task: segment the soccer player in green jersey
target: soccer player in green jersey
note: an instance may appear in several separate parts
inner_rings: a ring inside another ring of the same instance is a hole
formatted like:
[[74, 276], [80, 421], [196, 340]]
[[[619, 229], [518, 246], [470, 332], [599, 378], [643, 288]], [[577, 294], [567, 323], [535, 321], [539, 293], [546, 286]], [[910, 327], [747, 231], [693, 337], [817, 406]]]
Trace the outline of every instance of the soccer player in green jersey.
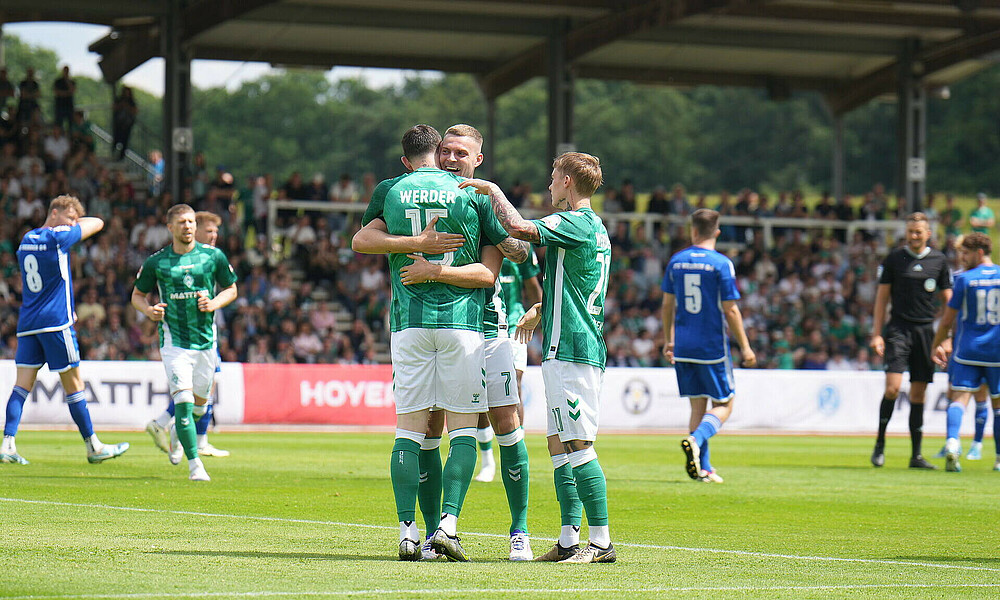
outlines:
[[[480, 412], [486, 409], [483, 330], [485, 296], [481, 288], [472, 289], [435, 281], [418, 286], [405, 285], [402, 271], [419, 259], [400, 253], [389, 254], [392, 299], [390, 321], [397, 427], [390, 468], [400, 527], [399, 560], [418, 560], [421, 556], [420, 540], [414, 517], [419, 476], [419, 456], [431, 407], [445, 410], [451, 443], [448, 460], [442, 471], [443, 502], [440, 523], [431, 538], [432, 548], [452, 560], [468, 561], [457, 535], [457, 521], [475, 468], [476, 454], [475, 426]], [[460, 267], [478, 262], [480, 244], [497, 245], [508, 237], [485, 204], [474, 193], [458, 188], [462, 178], [437, 168], [435, 156], [442, 137], [428, 125], [417, 125], [408, 130], [402, 138], [403, 162], [409, 173], [378, 184], [363, 218], [364, 226], [379, 218], [391, 236], [419, 236], [433, 222], [464, 240], [458, 249], [424, 258], [443, 267]], [[496, 276], [484, 269], [487, 286]], [[357, 235], [351, 245], [359, 249]]]
[[[611, 542], [608, 522], [606, 480], [593, 445], [597, 435], [601, 386], [606, 359], [606, 349], [602, 332], [611, 249], [608, 233], [599, 216], [592, 210], [590, 198], [603, 181], [598, 158], [570, 151], [554, 160], [550, 188], [553, 206], [562, 211], [538, 220], [525, 220], [510, 203], [496, 184], [480, 180], [468, 180], [462, 184], [490, 197], [490, 201], [503, 227], [515, 238], [550, 247], [545, 266], [542, 303], [530, 308], [518, 324], [518, 336], [526, 342], [540, 321], [544, 331], [542, 369], [546, 392], [548, 445], [555, 469], [555, 482], [562, 515], [562, 534], [551, 550], [536, 560], [576, 563], [614, 562], [617, 554]], [[588, 517], [590, 540], [585, 549], [578, 548], [582, 506]]]
[[[480, 413], [476, 434], [483, 456], [492, 460], [492, 449], [484, 450], [484, 431], [492, 438], [491, 420], [499, 433], [497, 437], [500, 447], [502, 475], [511, 515], [509, 559], [517, 561], [533, 559], [527, 527], [528, 492], [530, 483], [527, 450], [521, 425], [523, 412], [518, 388], [514, 385], [515, 355], [513, 343], [508, 334], [508, 322], [498, 280], [490, 284], [492, 291], [487, 298], [484, 315], [485, 361], [488, 413]], [[432, 411], [419, 457], [420, 478], [418, 501], [428, 532], [437, 527], [441, 510], [441, 486], [442, 468], [439, 448], [444, 426], [443, 412]], [[470, 125], [458, 124], [447, 129], [438, 151], [437, 164], [444, 170], [471, 178], [483, 159], [481, 151], [483, 139], [479, 131]], [[371, 231], [362, 231], [355, 239], [355, 249], [366, 252], [393, 252], [390, 242], [410, 244], [425, 253], [434, 252], [433, 240], [415, 238], [403, 240], [398, 236], [389, 236], [376, 220], [364, 226]], [[524, 262], [530, 252], [529, 244], [507, 237], [498, 247], [484, 246], [481, 261], [497, 278], [502, 262]], [[441, 267], [422, 259], [403, 269], [404, 283], [410, 285], [426, 280], [442, 281]], [[456, 272], [449, 283], [463, 287], [480, 287], [480, 279], [474, 271]], [[422, 560], [432, 560], [439, 557], [426, 542], [422, 550]]]
[[[167, 453], [172, 464], [179, 464], [183, 455], [183, 448], [178, 439], [174, 425], [175, 404], [171, 398], [166, 410], [146, 425], [146, 431], [150, 434], [158, 448]], [[230, 452], [215, 447], [208, 442], [207, 430], [211, 423], [213, 415], [213, 406], [212, 397], [214, 390], [214, 384], [210, 393], [206, 411], [196, 422], [197, 443], [199, 456], [229, 457]], [[217, 246], [218, 233], [222, 220], [220, 216], [207, 211], [199, 211], [195, 213], [196, 223], [195, 241], [213, 247]], [[216, 374], [221, 372], [221, 354], [220, 363], [216, 368]]]
[[[131, 299], [132, 305], [149, 319], [158, 323], [161, 356], [166, 372], [169, 390], [176, 407], [175, 429], [189, 464], [190, 480], [205, 481], [211, 480], [198, 456], [195, 420], [205, 413], [218, 361], [218, 354], [215, 347], [217, 335], [213, 312], [224, 307], [237, 298], [236, 277], [234, 270], [221, 250], [195, 242], [196, 220], [195, 211], [185, 203], [171, 207], [167, 214], [168, 229], [172, 235], [172, 243], [147, 259], [139, 271]], [[161, 301], [152, 306], [146, 297], [156, 287]], [[217, 286], [222, 290], [214, 294]]]

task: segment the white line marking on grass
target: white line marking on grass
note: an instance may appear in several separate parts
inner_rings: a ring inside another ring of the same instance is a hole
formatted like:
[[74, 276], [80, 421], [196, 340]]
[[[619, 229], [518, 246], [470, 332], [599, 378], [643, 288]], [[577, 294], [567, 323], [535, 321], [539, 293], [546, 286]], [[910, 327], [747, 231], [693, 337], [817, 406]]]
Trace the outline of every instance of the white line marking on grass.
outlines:
[[[947, 569], [973, 571], [1000, 572], [1000, 568], [969, 565], [960, 565], [885, 559], [875, 559], [798, 555], [726, 549], [626, 543], [618, 543], [619, 547], [661, 550], [673, 550], [789, 560], [829, 562], [840, 562]], [[36, 500], [0, 497], [0, 502], [4, 502], [85, 508], [191, 516], [272, 522], [322, 525], [396, 531], [397, 526], [391, 526], [316, 520], [261, 516], [227, 514], [132, 507]], [[476, 532], [463, 532], [464, 536], [508, 539], [507, 535]], [[555, 538], [535, 537], [536, 540], [555, 541]]]
[[38, 595], [6, 597], [6, 600], [52, 600], [58, 598], [69, 600], [83, 600], [105, 598], [126, 600], [130, 599], [191, 597], [196, 598], [219, 598], [230, 597], [247, 598], [292, 596], [305, 597], [337, 597], [384, 594], [403, 595], [435, 595], [464, 593], [495, 594], [514, 592], [524, 594], [580, 593], [652, 593], [685, 592], [705, 592], [798, 591], [868, 590], [873, 589], [950, 589], [973, 588], [1000, 588], [1000, 583], [992, 584], [879, 584], [792, 586], [723, 586], [685, 587], [602, 588], [464, 588], [415, 590], [411, 589], [386, 589], [319, 591], [281, 591], [161, 593], [95, 594], [69, 595]]

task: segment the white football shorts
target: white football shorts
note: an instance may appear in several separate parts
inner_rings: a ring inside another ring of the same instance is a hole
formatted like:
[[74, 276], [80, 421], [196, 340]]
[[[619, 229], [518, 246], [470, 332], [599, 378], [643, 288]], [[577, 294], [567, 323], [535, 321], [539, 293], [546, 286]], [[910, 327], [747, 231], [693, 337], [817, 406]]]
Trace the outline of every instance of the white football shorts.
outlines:
[[408, 328], [391, 334], [390, 343], [392, 359], [394, 392], [397, 414], [404, 414], [430, 408], [436, 408], [459, 413], [478, 413], [487, 411], [485, 380], [484, 338], [482, 332], [453, 329]]

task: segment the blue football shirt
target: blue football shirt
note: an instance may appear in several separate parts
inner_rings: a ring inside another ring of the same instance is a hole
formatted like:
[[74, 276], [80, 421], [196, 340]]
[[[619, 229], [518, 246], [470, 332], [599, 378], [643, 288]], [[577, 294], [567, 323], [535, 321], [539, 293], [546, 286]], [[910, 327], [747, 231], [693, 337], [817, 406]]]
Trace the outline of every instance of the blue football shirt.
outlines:
[[64, 330], [72, 325], [74, 320], [74, 303], [69, 251], [72, 246], [81, 240], [82, 232], [80, 225], [37, 228], [25, 234], [16, 252], [22, 276], [23, 301], [18, 321], [17, 336]]
[[693, 246], [674, 254], [668, 265], [660, 288], [666, 293], [672, 294], [676, 297], [674, 347], [675, 361], [708, 364], [721, 362], [729, 357], [729, 345], [722, 302], [741, 298], [736, 283], [734, 266], [729, 258], [716, 251]]
[[961, 273], [955, 277], [953, 294], [947, 306], [958, 311], [955, 329], [954, 352], [955, 361], [962, 364], [985, 366], [1000, 366], [1000, 269], [995, 265], [982, 265]]

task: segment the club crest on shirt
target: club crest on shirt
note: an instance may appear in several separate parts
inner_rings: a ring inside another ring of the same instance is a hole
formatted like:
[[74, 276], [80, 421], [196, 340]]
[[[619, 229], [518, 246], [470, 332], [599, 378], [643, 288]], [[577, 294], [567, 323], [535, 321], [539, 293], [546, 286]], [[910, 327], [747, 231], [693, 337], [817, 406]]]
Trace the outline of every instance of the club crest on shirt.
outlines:
[[193, 286], [194, 280], [193, 276], [189, 273], [186, 273], [183, 278], [183, 283], [189, 288]]
[[924, 282], [924, 289], [929, 293], [935, 291], [937, 286], [935, 279], [926, 279]]

